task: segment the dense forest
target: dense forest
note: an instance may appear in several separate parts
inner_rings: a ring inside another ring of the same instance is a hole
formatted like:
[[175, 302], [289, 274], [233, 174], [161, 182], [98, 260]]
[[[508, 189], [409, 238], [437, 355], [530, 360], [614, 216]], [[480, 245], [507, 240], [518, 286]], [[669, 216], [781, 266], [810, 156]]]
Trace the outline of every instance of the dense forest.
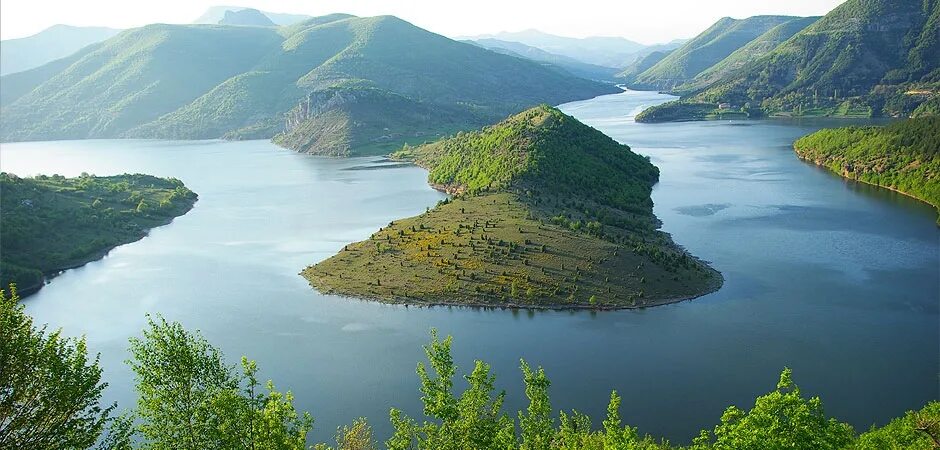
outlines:
[[800, 158], [817, 164], [845, 177], [896, 190], [924, 201], [940, 208], [940, 117], [935, 116], [904, 120], [881, 127], [848, 127], [822, 130], [801, 138], [794, 143], [795, 150]]
[[[12, 448], [129, 450], [134, 449], [178, 449], [195, 450], [248, 448], [296, 450], [374, 450], [382, 447], [365, 417], [336, 430], [335, 443], [307, 445], [314, 418], [308, 413], [295, 410], [292, 393], [277, 391], [273, 382], [260, 382], [257, 363], [243, 356], [238, 368], [226, 364], [223, 353], [199, 334], [160, 317], [150, 317], [141, 337], [131, 338], [128, 364], [136, 376], [137, 405], [119, 416], [115, 412], [118, 405], [100, 404], [105, 385], [97, 358], [91, 357], [83, 339], [67, 338], [34, 324], [19, 302], [13, 286], [0, 292], [0, 360], [5, 361], [0, 372], [0, 448]], [[639, 432], [620, 416], [620, 406], [624, 399], [612, 391], [605, 418], [592, 418], [577, 411], [557, 411], [550, 401], [551, 381], [544, 370], [521, 360], [520, 369], [529, 403], [525, 410], [511, 414], [502, 408], [505, 395], [487, 363], [477, 360], [471, 370], [460, 377], [452, 356], [452, 337], [441, 338], [431, 329], [431, 341], [425, 348], [427, 362], [417, 365], [418, 386], [424, 413], [416, 418], [392, 407], [389, 417], [395, 431], [383, 444], [390, 450], [490, 449], [561, 450], [679, 450], [816, 450], [935, 449], [940, 436], [940, 402], [932, 401], [918, 411], [911, 411], [885, 425], [857, 435], [851, 426], [827, 415], [819, 397], [806, 397], [795, 382], [791, 370], [784, 369], [775, 387], [748, 407], [728, 406], [714, 427], [704, 430], [687, 445], [677, 445]]]
[[0, 173], [0, 209], [2, 213], [0, 217], [0, 251], [3, 257], [0, 267], [0, 280], [4, 283], [17, 283], [25, 294], [38, 290], [46, 276], [67, 268], [78, 266], [100, 257], [115, 246], [135, 241], [145, 236], [149, 229], [166, 223], [190, 210], [198, 197], [177, 179], [167, 179], [138, 174], [101, 177], [84, 174], [75, 178], [67, 178], [59, 175], [22, 178], [6, 173]]
[[648, 160], [598, 131], [544, 104], [510, 117], [498, 124], [414, 148], [407, 146], [391, 156], [400, 159], [411, 159], [430, 170], [428, 181], [434, 186], [454, 195], [420, 216], [394, 221], [364, 241], [346, 245], [338, 254], [301, 272], [320, 291], [397, 303], [442, 304], [539, 308], [629, 308], [651, 306], [692, 298], [716, 290], [723, 281], [718, 273], [674, 244], [667, 234], [658, 231], [659, 223], [652, 211], [651, 190], [660, 173]]

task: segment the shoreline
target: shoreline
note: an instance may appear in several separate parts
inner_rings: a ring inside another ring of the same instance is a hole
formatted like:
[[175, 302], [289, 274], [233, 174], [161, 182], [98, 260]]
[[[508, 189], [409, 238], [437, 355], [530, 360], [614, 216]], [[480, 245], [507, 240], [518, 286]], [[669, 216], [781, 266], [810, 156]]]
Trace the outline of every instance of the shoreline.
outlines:
[[497, 304], [478, 302], [465, 302], [429, 301], [408, 297], [401, 297], [389, 298], [342, 292], [329, 288], [324, 289], [314, 284], [311, 280], [303, 276], [303, 272], [297, 273], [307, 280], [311, 288], [321, 294], [362, 301], [409, 307], [461, 307], [475, 309], [564, 311], [608, 311], [635, 310], [661, 306], [689, 301], [717, 292], [723, 287], [725, 279], [721, 272], [707, 265], [716, 276], [715, 281], [709, 285], [706, 291], [695, 294], [658, 300], [640, 305], [600, 305], [578, 304], [535, 304], [507, 303]]
[[932, 203], [925, 199], [916, 196], [910, 193], [902, 191], [894, 187], [882, 185], [870, 182], [854, 177], [849, 177], [841, 173], [832, 170], [827, 166], [817, 161], [804, 156], [799, 150], [794, 147], [794, 152], [801, 161], [808, 163], [823, 169], [828, 173], [836, 175], [842, 179], [888, 190], [925, 204], [933, 207], [937, 213], [937, 218], [936, 225], [940, 228], [940, 205]]
[[181, 214], [170, 217], [142, 231], [141, 235], [132, 240], [127, 240], [101, 249], [90, 254], [85, 258], [79, 258], [51, 269], [42, 272], [42, 277], [39, 283], [22, 289], [17, 285], [17, 291], [22, 300], [38, 292], [53, 280], [67, 271], [72, 269], [76, 269], [93, 262], [101, 260], [105, 257], [113, 250], [118, 247], [138, 242], [148, 236], [151, 230], [171, 224], [177, 218], [189, 213], [195, 206], [198, 201], [198, 196]]

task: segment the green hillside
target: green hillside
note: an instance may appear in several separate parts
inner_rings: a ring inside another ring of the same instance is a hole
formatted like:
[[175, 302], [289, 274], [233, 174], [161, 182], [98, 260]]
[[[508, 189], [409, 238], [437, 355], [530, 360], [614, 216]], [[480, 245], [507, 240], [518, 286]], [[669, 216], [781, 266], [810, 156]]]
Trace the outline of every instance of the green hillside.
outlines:
[[671, 50], [655, 51], [637, 59], [616, 75], [616, 77], [623, 80], [627, 83], [633, 83], [638, 75], [647, 70], [665, 58], [675, 50]]
[[793, 18], [778, 25], [736, 50], [716, 64], [697, 74], [693, 80], [676, 88], [677, 92], [695, 92], [724, 78], [735, 71], [769, 53], [782, 43], [820, 18], [818, 17]]
[[827, 168], [833, 172], [845, 177], [895, 190], [919, 199], [940, 208], [940, 115], [899, 121], [883, 127], [850, 127], [821, 130], [795, 141], [794, 148], [800, 158]]
[[[683, 98], [682, 102], [705, 104], [727, 103], [733, 108], [749, 106], [753, 113], [795, 116], [909, 116], [921, 105], [940, 94], [940, 0], [848, 0], [825, 16], [782, 43], [769, 53], [727, 74], [695, 94]], [[671, 108], [680, 109], [685, 107], [675, 103], [660, 106], [657, 114], [638, 116], [638, 120], [655, 120], [659, 117], [682, 117], [682, 112], [662, 110]]]
[[755, 16], [740, 20], [727, 17], [721, 19], [706, 30], [671, 53], [653, 66], [638, 75], [631, 85], [632, 87], [653, 90], [670, 90], [690, 81], [700, 73], [716, 64], [734, 52], [778, 25], [796, 19], [790, 16]]
[[176, 179], [165, 179], [141, 174], [100, 177], [85, 175], [75, 178], [66, 178], [58, 175], [22, 178], [6, 173], [0, 173], [0, 205], [3, 212], [0, 216], [0, 252], [4, 256], [0, 265], [0, 282], [4, 286], [15, 282], [22, 293], [29, 293], [39, 289], [45, 276], [98, 259], [114, 247], [141, 239], [151, 228], [169, 223], [172, 219], [189, 211], [196, 200], [196, 195]]
[[423, 215], [395, 221], [373, 234], [368, 240], [347, 245], [337, 255], [305, 269], [302, 273], [318, 290], [396, 303], [481, 305], [547, 308], [624, 308], [656, 305], [695, 297], [716, 290], [722, 282], [719, 274], [672, 243], [669, 236], [657, 230], [659, 224], [652, 212], [651, 188], [658, 178], [658, 170], [647, 160], [603, 134], [550, 107], [540, 105], [480, 131], [466, 133], [414, 148], [408, 146], [393, 156], [412, 160], [429, 170], [429, 183], [454, 195]]
[[[0, 139], [21, 140], [130, 137], [203, 139], [208, 138], [269, 138], [282, 131], [296, 134], [305, 129], [356, 127], [339, 133], [359, 136], [351, 144], [380, 142], [387, 133], [363, 136], [367, 129], [383, 131], [387, 124], [370, 123], [378, 114], [359, 101], [357, 108], [345, 109], [346, 101], [317, 105], [316, 110], [349, 120], [322, 124], [330, 117], [314, 117], [315, 124], [289, 123], [286, 114], [311, 98], [334, 98], [319, 94], [335, 88], [379, 90], [432, 111], [430, 122], [404, 123], [390, 134], [401, 136], [398, 145], [416, 137], [413, 129], [430, 136], [479, 126], [541, 102], [559, 103], [617, 91], [615, 87], [587, 80], [529, 61], [496, 53], [445, 38], [390, 16], [361, 18], [338, 14], [311, 19], [282, 28], [210, 25], [153, 25], [123, 32], [55, 71], [45, 66], [26, 73], [10, 93], [4, 89], [0, 123]], [[348, 154], [356, 148], [295, 147], [302, 151]], [[286, 143], [318, 141], [310, 137], [279, 140]]]

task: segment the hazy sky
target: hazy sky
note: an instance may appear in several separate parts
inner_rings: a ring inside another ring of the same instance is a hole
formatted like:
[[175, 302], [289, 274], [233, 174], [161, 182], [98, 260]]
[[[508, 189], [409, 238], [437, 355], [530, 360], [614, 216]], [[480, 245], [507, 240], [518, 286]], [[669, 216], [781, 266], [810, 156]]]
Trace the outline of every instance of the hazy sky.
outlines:
[[0, 5], [0, 37], [6, 39], [30, 35], [56, 23], [88, 26], [92, 25], [127, 28], [158, 22], [169, 23], [190, 23], [210, 6], [224, 4], [252, 7], [268, 11], [319, 15], [336, 12], [344, 12], [362, 16], [386, 14], [396, 15], [426, 29], [449, 36], [471, 35], [534, 28], [554, 34], [579, 37], [595, 35], [620, 36], [648, 44], [693, 36], [724, 15], [739, 18], [761, 14], [822, 15], [845, 0], [579, 0], [567, 1], [545, 0], [459, 0], [241, 0], [231, 3], [220, 0], [1, 0]]

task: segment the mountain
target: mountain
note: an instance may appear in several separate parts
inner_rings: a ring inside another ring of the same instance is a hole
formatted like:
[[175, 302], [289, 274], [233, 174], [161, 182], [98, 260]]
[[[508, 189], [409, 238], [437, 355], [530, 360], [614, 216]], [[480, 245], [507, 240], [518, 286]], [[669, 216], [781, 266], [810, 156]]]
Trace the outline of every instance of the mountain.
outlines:
[[518, 32], [503, 32], [491, 35], [485, 35], [463, 38], [468, 40], [493, 39], [504, 41], [518, 42], [529, 46], [538, 48], [553, 54], [565, 56], [585, 63], [607, 67], [621, 68], [636, 59], [636, 53], [644, 49], [645, 45], [620, 37], [599, 37], [573, 38], [554, 35], [531, 29]]
[[778, 45], [773, 50], [687, 95], [679, 102], [661, 105], [636, 117], [641, 121], [700, 118], [698, 114], [691, 116], [681, 111], [714, 109], [716, 104], [723, 103], [733, 108], [750, 109], [749, 115], [762, 114], [805, 116], [811, 115], [854, 116], [909, 116], [922, 104], [940, 96], [940, 0], [848, 0], [823, 17]]
[[715, 290], [722, 284], [719, 274], [675, 245], [667, 235], [657, 230], [659, 223], [652, 212], [651, 189], [658, 178], [658, 169], [643, 157], [596, 130], [545, 104], [512, 116], [495, 125], [399, 152], [392, 157], [411, 159], [430, 170], [429, 183], [454, 195], [423, 215], [391, 222], [365, 241], [347, 245], [336, 255], [301, 272], [318, 290], [394, 303], [439, 304], [547, 308], [626, 308], [657, 305], [693, 298]]
[[50, 62], [70, 55], [88, 45], [103, 41], [117, 34], [120, 30], [101, 27], [76, 27], [65, 25], [55, 25], [34, 35], [27, 37], [0, 41], [0, 75], [4, 75], [19, 72], [38, 67]]
[[224, 25], [253, 26], [260, 26], [269, 27], [278, 26], [259, 10], [248, 8], [235, 11], [226, 10], [221, 20], [217, 24]]
[[654, 51], [642, 57], [638, 58], [632, 63], [626, 67], [616, 75], [617, 78], [622, 79], [627, 83], [631, 83], [635, 81], [637, 76], [661, 61], [675, 50]]
[[141, 174], [98, 177], [85, 174], [76, 178], [66, 178], [59, 175], [22, 178], [6, 173], [0, 173], [0, 203], [3, 213], [0, 217], [0, 253], [4, 254], [0, 266], [0, 282], [4, 287], [15, 282], [21, 293], [29, 294], [39, 289], [45, 278], [66, 269], [79, 266], [102, 257], [113, 247], [142, 239], [151, 228], [164, 225], [191, 209], [198, 197], [178, 180], [161, 178]]
[[612, 80], [618, 69], [585, 63], [573, 58], [548, 52], [541, 49], [517, 42], [486, 38], [468, 42], [497, 52], [520, 57], [556, 66], [580, 77], [597, 80]]
[[778, 46], [819, 19], [819, 17], [806, 17], [789, 20], [774, 27], [735, 51], [716, 64], [697, 74], [694, 79], [679, 86], [675, 90], [681, 92], [693, 92], [710, 85], [720, 80], [749, 63], [771, 52]]
[[728, 17], [722, 18], [706, 30], [671, 53], [653, 66], [639, 74], [634, 81], [630, 83], [631, 87], [649, 90], [669, 90], [690, 81], [703, 71], [716, 64], [737, 50], [776, 26], [794, 19], [790, 16], [756, 16], [739, 20]]
[[849, 127], [834, 129], [825, 129], [803, 137], [794, 143], [794, 149], [801, 159], [814, 163], [844, 177], [895, 190], [926, 202], [940, 209], [940, 116], [929, 116], [900, 121], [881, 127]]
[[[194, 24], [217, 24], [224, 19], [225, 13], [229, 11], [236, 12], [250, 8], [234, 6], [212, 6], [205, 11], [200, 17], [193, 21]], [[286, 26], [295, 24], [311, 18], [309, 15], [274, 13], [266, 11], [259, 11], [276, 25]]]
[[[348, 147], [290, 145], [297, 150], [333, 154], [356, 153], [356, 147], [369, 147], [373, 153], [389, 152], [404, 142], [419, 142], [461, 129], [470, 129], [541, 102], [560, 103], [618, 91], [615, 87], [579, 78], [562, 71], [445, 38], [391, 16], [362, 18], [345, 15], [330, 15], [279, 28], [208, 25], [152, 25], [128, 31], [88, 49], [59, 71], [43, 66], [12, 80], [14, 92], [3, 94], [4, 107], [0, 111], [0, 138], [6, 140], [67, 139], [129, 137], [197, 139], [214, 138], [269, 138], [283, 131], [282, 143], [323, 142], [314, 136], [296, 136], [306, 130], [331, 129], [330, 143], [349, 142]], [[380, 110], [391, 102], [400, 110], [412, 108], [412, 113], [383, 119]]]

